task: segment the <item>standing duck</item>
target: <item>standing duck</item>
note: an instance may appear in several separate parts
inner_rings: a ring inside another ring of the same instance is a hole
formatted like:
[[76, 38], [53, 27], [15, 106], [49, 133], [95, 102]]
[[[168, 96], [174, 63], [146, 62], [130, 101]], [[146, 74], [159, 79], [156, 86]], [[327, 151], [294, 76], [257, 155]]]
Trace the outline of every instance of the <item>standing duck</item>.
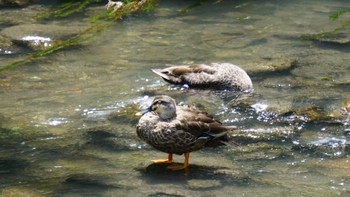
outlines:
[[173, 84], [177, 84], [184, 85], [186, 84], [190, 87], [219, 90], [226, 90], [248, 92], [252, 92], [253, 88], [252, 82], [250, 78], [246, 72], [241, 68], [235, 65], [228, 63], [212, 63], [208, 64], [200, 64], [172, 66], [162, 69], [152, 69], [153, 72], [160, 76], [166, 81]]
[[208, 114], [186, 106], [177, 106], [174, 99], [168, 96], [163, 95], [161, 96], [156, 96], [148, 109], [142, 112], [136, 113], [136, 116], [141, 116], [141, 117], [136, 127], [137, 135], [143, 140], [153, 147], [163, 152], [168, 153], [168, 158], [164, 160], [154, 160], [155, 163], [173, 163], [173, 154], [184, 154], [185, 158], [183, 165], [171, 165], [167, 168], [174, 170], [186, 169], [189, 164], [189, 158], [190, 152], [198, 150], [207, 147], [214, 147], [225, 144], [228, 140], [227, 132], [237, 127], [234, 126], [225, 126]]

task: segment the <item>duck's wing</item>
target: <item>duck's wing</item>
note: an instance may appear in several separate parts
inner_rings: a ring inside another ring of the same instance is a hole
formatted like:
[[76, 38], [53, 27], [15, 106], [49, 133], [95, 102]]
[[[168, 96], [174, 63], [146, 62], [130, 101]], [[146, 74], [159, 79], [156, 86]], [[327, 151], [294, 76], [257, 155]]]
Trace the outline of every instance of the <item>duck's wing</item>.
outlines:
[[219, 137], [225, 136], [227, 132], [237, 128], [234, 126], [225, 126], [219, 121], [215, 119], [207, 113], [195, 110], [191, 108], [180, 108], [180, 110], [178, 110], [178, 117], [179, 123], [176, 125], [177, 129], [180, 129], [193, 135], [197, 137], [204, 136], [209, 137], [212, 139], [221, 138]]
[[202, 64], [196, 64], [192, 65], [186, 65], [172, 66], [162, 69], [152, 69], [153, 72], [160, 76], [165, 80], [170, 83], [177, 84], [183, 84], [187, 83], [192, 84], [199, 84], [206, 81], [205, 80], [211, 75], [215, 73], [216, 71], [214, 68], [208, 65]]

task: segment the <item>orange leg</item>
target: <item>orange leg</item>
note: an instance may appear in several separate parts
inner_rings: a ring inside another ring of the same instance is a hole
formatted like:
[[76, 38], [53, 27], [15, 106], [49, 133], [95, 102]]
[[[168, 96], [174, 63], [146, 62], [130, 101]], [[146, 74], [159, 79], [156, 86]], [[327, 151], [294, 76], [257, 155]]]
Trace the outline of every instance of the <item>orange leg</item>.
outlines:
[[183, 165], [176, 165], [176, 164], [168, 166], [167, 168], [173, 170], [178, 170], [187, 169], [187, 168], [189, 165], [189, 157], [190, 153], [188, 152], [184, 154], [185, 158], [184, 163]]
[[172, 163], [173, 161], [173, 154], [171, 153], [168, 154], [168, 159], [166, 159], [160, 160], [162, 159], [158, 160], [151, 160], [155, 163]]

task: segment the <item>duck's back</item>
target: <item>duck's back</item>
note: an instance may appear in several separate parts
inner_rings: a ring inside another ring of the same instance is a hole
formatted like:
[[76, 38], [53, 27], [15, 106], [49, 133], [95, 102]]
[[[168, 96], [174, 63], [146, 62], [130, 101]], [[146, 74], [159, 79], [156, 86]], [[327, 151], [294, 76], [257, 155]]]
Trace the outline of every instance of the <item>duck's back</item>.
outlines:
[[228, 63], [211, 63], [209, 64], [201, 64], [187, 65], [173, 66], [163, 69], [154, 69], [153, 72], [154, 72], [170, 83], [177, 84], [187, 84], [190, 86], [200, 88], [212, 88], [216, 90], [228, 90], [247, 91], [251, 91], [253, 88], [252, 82], [250, 78], [246, 72], [241, 68], [235, 65]]

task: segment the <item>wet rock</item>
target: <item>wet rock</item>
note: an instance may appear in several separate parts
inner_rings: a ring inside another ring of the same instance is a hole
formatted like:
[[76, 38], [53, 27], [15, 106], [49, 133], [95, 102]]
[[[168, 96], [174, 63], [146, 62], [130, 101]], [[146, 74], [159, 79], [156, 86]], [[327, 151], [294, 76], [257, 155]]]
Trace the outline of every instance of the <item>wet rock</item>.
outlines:
[[312, 163], [309, 167], [312, 168], [320, 168], [319, 173], [327, 175], [327, 176], [341, 178], [341, 179], [345, 177], [350, 177], [350, 162], [349, 158], [334, 158], [336, 159], [326, 160], [325, 160], [321, 162], [320, 163], [318, 159], [317, 161]]
[[189, 180], [188, 182], [187, 180], [187, 185], [189, 188], [190, 189], [208, 189], [217, 187], [221, 186], [221, 182], [217, 180]]
[[343, 107], [344, 111], [348, 112], [349, 114], [350, 112], [350, 98], [347, 98], [344, 102]]
[[218, 169], [213, 172], [214, 175], [221, 175], [225, 177], [225, 182], [229, 182], [232, 183], [232, 181], [239, 182], [245, 182], [249, 180], [249, 177], [247, 173], [246, 172], [239, 169], [221, 168], [222, 169]]
[[34, 36], [26, 36], [19, 40], [14, 40], [13, 42], [17, 45], [26, 47], [36, 51], [43, 50], [54, 45], [60, 41], [56, 40], [52, 40], [52, 39], [48, 37]]
[[16, 186], [11, 186], [13, 187], [8, 187], [2, 188], [2, 192], [1, 193], [3, 197], [15, 197], [13, 196], [20, 197], [43, 197], [47, 195], [40, 194], [42, 193], [37, 189], [32, 188], [34, 187]]
[[296, 128], [293, 126], [288, 126], [284, 127], [280, 127], [266, 128], [261, 128], [245, 130], [239, 130], [231, 131], [228, 135], [232, 136], [235, 141], [240, 142], [248, 142], [267, 141], [286, 140], [292, 138], [296, 131]]
[[151, 44], [149, 45], [160, 46], [169, 46], [171, 43], [169, 41], [161, 39], [163, 38], [159, 36], [157, 37], [142, 37], [142, 41]]
[[136, 124], [139, 118], [135, 116], [136, 113], [141, 110], [138, 105], [131, 103], [133, 104], [128, 104], [124, 106], [119, 108], [112, 112], [108, 115], [108, 119], [112, 121], [121, 122], [125, 123], [126, 122], [134, 123]]
[[76, 27], [64, 26], [54, 25], [32, 24], [25, 24], [23, 25], [18, 25], [5, 28], [0, 32], [0, 34], [10, 39], [14, 43], [20, 46], [27, 47], [33, 50], [41, 50], [50, 47], [69, 37], [78, 33], [82, 28]]
[[9, 39], [1, 35], [0, 36], [0, 55], [3, 54], [12, 54], [17, 52], [18, 50], [13, 44], [13, 42]]
[[[286, 121], [295, 123], [300, 122], [324, 122], [336, 124], [339, 124], [339, 121], [336, 121], [335, 117], [332, 113], [328, 113], [323, 110], [325, 109], [319, 108], [321, 107], [314, 105], [310, 105], [312, 106], [300, 106], [300, 108], [297, 107], [299, 106], [289, 106], [291, 107], [288, 111], [287, 108], [283, 111], [277, 111], [282, 113], [278, 113], [279, 116], [283, 116]], [[293, 104], [296, 105], [298, 104]], [[275, 111], [277, 110], [272, 110]]]
[[292, 154], [290, 148], [288, 147], [276, 145], [260, 142], [261, 143], [256, 143], [250, 144], [243, 146], [243, 145], [233, 149], [229, 149], [225, 154], [227, 157], [231, 157], [236, 160], [269, 160], [281, 158], [288, 157]]
[[335, 136], [328, 134], [323, 134], [312, 132], [305, 132], [301, 135], [299, 140], [294, 140], [293, 143], [293, 150], [312, 153], [318, 156], [323, 156], [334, 158], [346, 156], [345, 155], [349, 147], [349, 143], [345, 137], [341, 137]]
[[293, 69], [297, 62], [296, 61], [296, 60], [288, 58], [277, 58], [269, 61], [254, 63], [251, 64], [246, 66], [250, 69], [247, 69], [248, 74], [256, 74], [267, 73], [283, 71], [287, 71]]
[[276, 78], [269, 78], [263, 79], [265, 80], [261, 82], [261, 85], [268, 88], [278, 88], [282, 90], [284, 90], [294, 88], [298, 88], [313, 87], [321, 85], [323, 85], [325, 84], [321, 81], [317, 80], [313, 80], [307, 79], [303, 77], [285, 77], [282, 82], [280, 79]]
[[[341, 123], [347, 127], [349, 127], [348, 126], [350, 122], [350, 98], [346, 98], [348, 99], [345, 99], [341, 107], [341, 108], [335, 110], [329, 114], [329, 117], [334, 117], [332, 118], [336, 121], [337, 119], [339, 123]], [[349, 136], [349, 134], [350, 128], [345, 128], [344, 134], [347, 136]], [[338, 108], [339, 105], [338, 105], [333, 108]]]
[[161, 192], [158, 192], [150, 194], [149, 193], [148, 197], [185, 197], [184, 195], [180, 195], [169, 193]]
[[325, 36], [311, 36], [313, 35], [308, 36], [309, 40], [317, 41], [326, 44], [332, 44], [345, 45], [350, 44], [350, 38], [349, 34], [344, 32], [345, 33], [338, 33], [333, 35]]
[[275, 100], [267, 101], [270, 103], [257, 103], [251, 106], [258, 112], [258, 113], [263, 110], [266, 113], [270, 113], [271, 115], [275, 114], [281, 116], [290, 112], [293, 108], [293, 102], [289, 100], [282, 99], [280, 100]]
[[98, 126], [89, 128], [83, 131], [84, 132], [87, 139], [87, 141], [84, 146], [84, 147], [99, 148], [107, 150], [115, 151], [118, 150], [124, 151], [137, 149], [138, 147], [136, 141], [123, 131], [120, 127], [120, 125], [117, 129], [117, 127], [110, 126], [106, 125], [108, 126]]
[[323, 119], [327, 118], [326, 117], [326, 116], [321, 110], [318, 106], [309, 106], [311, 107], [302, 108], [294, 112], [293, 113], [298, 116], [302, 116], [307, 118], [310, 121], [315, 121]]
[[27, 4], [31, 1], [29, 0], [0, 0], [0, 6], [15, 5], [16, 5], [22, 6]]
[[0, 35], [0, 49], [3, 50], [7, 48], [10, 48], [13, 44], [10, 40], [5, 37]]

